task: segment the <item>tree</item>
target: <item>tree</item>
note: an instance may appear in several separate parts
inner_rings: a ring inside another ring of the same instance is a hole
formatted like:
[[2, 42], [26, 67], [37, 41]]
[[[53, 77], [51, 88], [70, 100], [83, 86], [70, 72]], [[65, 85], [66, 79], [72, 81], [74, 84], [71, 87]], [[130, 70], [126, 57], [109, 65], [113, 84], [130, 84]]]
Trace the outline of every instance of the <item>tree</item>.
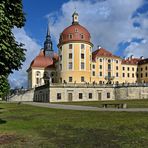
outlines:
[[4, 98], [9, 92], [10, 87], [8, 81], [8, 79], [4, 76], [0, 76], [0, 84], [3, 84], [1, 85], [0, 86], [0, 98]]
[[[6, 86], [8, 82], [6, 80], [9, 74], [13, 72], [13, 70], [17, 70], [20, 68], [21, 68], [22, 63], [25, 59], [25, 50], [22, 43], [18, 43], [15, 39], [14, 34], [13, 36], [12, 29], [15, 27], [20, 28], [24, 26], [25, 21], [25, 17], [22, 8], [22, 0], [1, 0], [0, 3], [0, 86]], [[0, 90], [0, 93], [4, 93], [4, 90]], [[6, 81], [2, 81], [3, 78]]]

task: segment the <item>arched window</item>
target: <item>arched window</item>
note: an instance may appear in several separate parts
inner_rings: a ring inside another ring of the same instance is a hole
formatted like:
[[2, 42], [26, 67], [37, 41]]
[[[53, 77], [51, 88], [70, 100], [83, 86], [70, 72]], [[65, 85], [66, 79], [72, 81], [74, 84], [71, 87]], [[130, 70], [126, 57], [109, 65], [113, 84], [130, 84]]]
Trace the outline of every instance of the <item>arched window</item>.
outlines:
[[40, 79], [41, 75], [40, 71], [37, 71], [36, 74], [36, 84], [39, 85], [40, 83]]

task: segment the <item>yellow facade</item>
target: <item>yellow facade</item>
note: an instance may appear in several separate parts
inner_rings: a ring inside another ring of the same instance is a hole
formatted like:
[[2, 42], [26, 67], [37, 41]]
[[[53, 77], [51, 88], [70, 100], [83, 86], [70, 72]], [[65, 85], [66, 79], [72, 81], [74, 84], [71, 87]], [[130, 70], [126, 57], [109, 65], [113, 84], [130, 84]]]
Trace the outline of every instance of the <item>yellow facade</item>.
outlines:
[[137, 76], [138, 82], [142, 83], [146, 82], [144, 83], [148, 83], [148, 62], [145, 63], [141, 65], [138, 65], [137, 72]]
[[[91, 37], [88, 31], [84, 27], [79, 24], [78, 19], [78, 13], [75, 12], [72, 17], [73, 17], [72, 25], [68, 27], [61, 33], [58, 46], [59, 49], [58, 54], [58, 59], [54, 64], [54, 58], [52, 63], [48, 63], [54, 67], [47, 69], [44, 67], [31, 67], [28, 71], [28, 87], [31, 88], [45, 84], [44, 75], [46, 71], [49, 78], [52, 83], [92, 83], [103, 84], [110, 83], [108, 84], [129, 83], [137, 83], [148, 82], [148, 59], [144, 59], [145, 60], [140, 65], [138, 62], [143, 60], [139, 58], [139, 59], [131, 57], [127, 59], [123, 59], [100, 47], [97, 51], [92, 52], [93, 46], [90, 40]], [[48, 45], [49, 44], [47, 38], [45, 43]], [[46, 50], [46, 45], [45, 48], [45, 53], [49, 53]], [[47, 37], [50, 37], [50, 34], [48, 32]], [[53, 49], [49, 52], [53, 53]], [[42, 63], [42, 61], [39, 62], [39, 66], [41, 62]], [[49, 56], [53, 54], [49, 54]], [[51, 45], [51, 40], [50, 43]]]
[[90, 82], [91, 74], [90, 65], [91, 67], [91, 59], [90, 61], [91, 49], [92, 49], [91, 45], [84, 43], [68, 43], [59, 47], [59, 78], [60, 82], [75, 83], [81, 83]]

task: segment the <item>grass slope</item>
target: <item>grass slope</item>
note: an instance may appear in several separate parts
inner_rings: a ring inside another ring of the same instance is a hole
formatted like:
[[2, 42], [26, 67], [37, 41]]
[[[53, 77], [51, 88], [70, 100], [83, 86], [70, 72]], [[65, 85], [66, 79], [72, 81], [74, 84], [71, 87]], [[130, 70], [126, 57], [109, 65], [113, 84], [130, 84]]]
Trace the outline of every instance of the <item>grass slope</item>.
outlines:
[[44, 147], [55, 148], [83, 148], [81, 147], [90, 148], [117, 148], [141, 148], [139, 147], [146, 148], [148, 144], [148, 114], [143, 112], [143, 113], [114, 112], [106, 112], [84, 111], [79, 111], [51, 109], [47, 108], [35, 107], [27, 105], [19, 104], [21, 105], [14, 104], [0, 103], [0, 147], [3, 148], [15, 147], [28, 148]]

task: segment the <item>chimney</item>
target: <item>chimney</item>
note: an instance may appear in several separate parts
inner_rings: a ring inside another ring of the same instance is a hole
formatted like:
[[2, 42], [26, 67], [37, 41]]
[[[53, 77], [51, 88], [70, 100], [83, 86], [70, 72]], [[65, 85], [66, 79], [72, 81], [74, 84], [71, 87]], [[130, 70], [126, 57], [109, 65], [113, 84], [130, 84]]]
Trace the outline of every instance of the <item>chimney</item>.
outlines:
[[99, 48], [97, 49], [101, 49], [101, 46], [100, 45], [96, 46]]
[[142, 57], [141, 55], [140, 59], [144, 59], [143, 55]]
[[130, 58], [131, 61], [133, 59], [133, 55], [131, 55]]

